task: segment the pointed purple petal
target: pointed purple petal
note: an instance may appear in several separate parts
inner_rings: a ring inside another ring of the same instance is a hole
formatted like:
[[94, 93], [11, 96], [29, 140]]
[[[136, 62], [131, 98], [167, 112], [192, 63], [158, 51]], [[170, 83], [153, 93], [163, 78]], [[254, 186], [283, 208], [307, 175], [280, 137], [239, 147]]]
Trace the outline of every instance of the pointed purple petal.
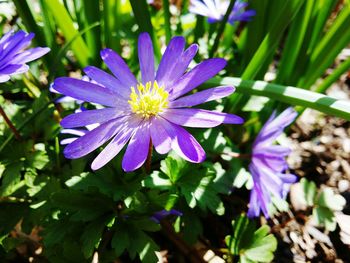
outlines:
[[241, 124], [244, 122], [242, 118], [238, 116], [231, 114], [198, 109], [187, 108], [189, 109], [169, 109], [162, 113], [161, 116], [173, 123], [183, 126], [190, 127], [200, 127], [204, 128], [217, 126], [223, 123], [230, 124]]
[[198, 45], [196, 44], [192, 44], [188, 49], [184, 51], [180, 57], [175, 61], [172, 63], [174, 63], [174, 67], [173, 68], [169, 73], [167, 81], [165, 85], [165, 89], [167, 90], [167, 87], [171, 87], [173, 83], [177, 81], [185, 72], [191, 62], [193, 58], [196, 54], [198, 50]]
[[131, 139], [128, 146], [122, 161], [122, 167], [125, 172], [130, 172], [135, 170], [141, 167], [144, 162], [145, 162], [148, 155], [150, 142], [150, 137], [149, 126], [146, 122], [145, 124], [139, 127], [134, 134]]
[[69, 115], [62, 119], [61, 123], [60, 123], [62, 127], [67, 128], [72, 128], [86, 126], [92, 124], [99, 123], [103, 123], [112, 119], [114, 119], [121, 115], [122, 111], [119, 110], [115, 108], [103, 108], [105, 109], [89, 110], [85, 111], [76, 113]]
[[157, 152], [161, 154], [165, 154], [169, 152], [171, 149], [171, 139], [166, 131], [163, 127], [161, 123], [161, 120], [155, 117], [152, 121], [150, 128], [150, 132], [152, 140], [152, 142]]
[[150, 81], [153, 82], [155, 77], [154, 56], [154, 54], [152, 42], [150, 37], [148, 33], [141, 33], [138, 40], [138, 52], [140, 67], [142, 78], [142, 82], [145, 84]]
[[180, 98], [176, 100], [169, 103], [169, 108], [174, 108], [189, 107], [198, 105], [207, 102], [225, 97], [233, 93], [235, 89], [235, 88], [227, 86], [223, 86], [221, 87], [217, 87], [198, 92], [194, 94], [183, 97]]
[[137, 83], [137, 81], [135, 77], [123, 59], [115, 52], [111, 49], [105, 49], [101, 50], [101, 57], [111, 71], [124, 85], [128, 87], [132, 87], [132, 86], [136, 87]]
[[194, 68], [190, 71], [184, 75], [169, 88], [171, 92], [169, 98], [171, 101], [185, 94], [198, 86], [214, 76], [226, 66], [226, 60], [219, 58], [214, 58], [212, 59], [205, 60], [199, 64]]
[[104, 166], [105, 165], [117, 155], [122, 149], [131, 137], [134, 130], [134, 127], [125, 127], [125, 128], [120, 130], [120, 131], [112, 140], [103, 150], [94, 160], [91, 165], [92, 170], [97, 170]]
[[104, 123], [99, 126], [73, 142], [67, 146], [64, 150], [64, 154], [66, 158], [70, 159], [74, 159], [79, 158], [88, 154], [96, 149], [102, 145], [115, 135], [119, 130], [126, 118], [118, 118], [120, 119], [115, 119]]
[[88, 66], [84, 68], [84, 71], [87, 76], [111, 91], [123, 97], [128, 99], [130, 94], [130, 87], [123, 85], [118, 79], [104, 71], [100, 69], [93, 66]]
[[51, 48], [47, 48], [37, 47], [35, 48], [29, 49], [18, 54], [11, 60], [11, 63], [26, 63], [37, 59], [43, 56], [49, 52]]
[[171, 76], [171, 73], [174, 69], [174, 63], [181, 55], [184, 49], [185, 45], [185, 39], [182, 37], [175, 37], [170, 40], [170, 41], [164, 53], [158, 68], [156, 75], [156, 79], [160, 86], [166, 86], [169, 80], [169, 76]]
[[62, 77], [55, 80], [53, 85], [54, 89], [63, 94], [74, 98], [82, 101], [91, 102], [107, 106], [117, 106], [118, 104], [122, 104], [126, 105], [126, 102], [117, 97], [117, 95], [109, 90], [101, 86], [85, 81], [67, 77]]
[[167, 121], [164, 119], [161, 123], [169, 135], [172, 139], [172, 149], [180, 156], [184, 159], [194, 163], [198, 163], [203, 162], [206, 156], [204, 151], [200, 144], [196, 140], [193, 136], [184, 129], [177, 125]]

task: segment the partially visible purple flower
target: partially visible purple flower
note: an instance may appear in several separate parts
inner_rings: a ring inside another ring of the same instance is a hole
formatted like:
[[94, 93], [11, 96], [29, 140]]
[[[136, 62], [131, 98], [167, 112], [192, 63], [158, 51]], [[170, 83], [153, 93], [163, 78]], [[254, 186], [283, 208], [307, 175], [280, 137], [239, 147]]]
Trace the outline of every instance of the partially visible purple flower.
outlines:
[[184, 97], [184, 95], [214, 76], [226, 66], [226, 60], [219, 58], [205, 60], [190, 71], [186, 72], [188, 66], [198, 51], [198, 45], [194, 44], [184, 51], [185, 39], [181, 37], [174, 37], [170, 42], [162, 58], [157, 72], [155, 72], [153, 47], [150, 36], [146, 33], [142, 33], [139, 38], [138, 49], [142, 81], [137, 80], [121, 57], [110, 49], [101, 50], [101, 56], [113, 74], [113, 76], [95, 67], [89, 66], [84, 69], [86, 75], [98, 83], [96, 84], [76, 79], [63, 77], [54, 80], [54, 88], [62, 94], [84, 101], [106, 106], [105, 108], [85, 111], [67, 116], [62, 120], [61, 125], [65, 128], [85, 127], [98, 122], [99, 126], [68, 145], [64, 151], [66, 157], [72, 159], [79, 158], [88, 154], [101, 146], [108, 141], [110, 142], [95, 159], [91, 165], [92, 169], [96, 170], [102, 167], [117, 155], [129, 141], [122, 163], [124, 171], [132, 171], [140, 167], [146, 161], [151, 141], [159, 154], [166, 154], [172, 149], [183, 158], [191, 162], [202, 162], [205, 158], [205, 152], [198, 142], [181, 126], [206, 128], [218, 126], [223, 123], [232, 124], [243, 124], [243, 119], [235, 115], [220, 112], [189, 108], [196, 105], [228, 96], [234, 91], [234, 87], [218, 87], [202, 91]]
[[289, 191], [290, 185], [296, 181], [297, 177], [292, 174], [283, 173], [288, 167], [285, 157], [292, 151], [289, 148], [273, 144], [276, 139], [283, 133], [284, 128], [291, 124], [298, 114], [291, 108], [289, 108], [276, 117], [276, 112], [274, 112], [262, 128], [257, 137], [253, 145], [252, 158], [249, 168], [253, 178], [254, 184], [250, 197], [250, 201], [248, 213], [248, 217], [258, 217], [261, 210], [265, 217], [269, 218], [268, 210], [271, 203], [271, 195], [284, 199]]
[[161, 220], [166, 217], [170, 215], [180, 216], [184, 215], [180, 211], [173, 209], [170, 210], [162, 210], [155, 213], [153, 215], [151, 218], [151, 220], [155, 221], [156, 223], [160, 223]]
[[27, 33], [21, 30], [16, 33], [10, 31], [3, 36], [0, 40], [0, 83], [8, 81], [12, 75], [23, 73], [28, 71], [29, 67], [26, 63], [34, 60], [44, 55], [50, 51], [50, 49], [46, 47], [45, 48], [39, 47], [23, 50], [31, 44], [31, 41], [34, 36], [34, 33]]
[[[189, 10], [191, 12], [203, 16], [208, 17], [208, 23], [214, 23], [220, 21], [224, 18], [230, 3], [230, 0], [191, 0]], [[232, 24], [237, 21], [251, 21], [252, 17], [256, 15], [256, 10], [249, 10], [245, 11], [245, 9], [249, 4], [241, 0], [236, 0], [232, 11], [229, 17], [228, 22]]]

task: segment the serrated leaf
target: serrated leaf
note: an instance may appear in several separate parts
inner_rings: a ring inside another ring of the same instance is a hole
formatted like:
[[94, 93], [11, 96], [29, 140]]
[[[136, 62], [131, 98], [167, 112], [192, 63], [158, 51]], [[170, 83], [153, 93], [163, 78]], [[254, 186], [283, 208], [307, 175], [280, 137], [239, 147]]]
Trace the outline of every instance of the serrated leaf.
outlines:
[[166, 160], [161, 161], [161, 165], [160, 169], [164, 174], [168, 176], [172, 183], [176, 183], [182, 175], [182, 173], [181, 173], [186, 164], [186, 162], [182, 159], [178, 157], [177, 158], [170, 156], [165, 159]]
[[300, 181], [302, 188], [304, 192], [305, 200], [308, 206], [312, 206], [314, 205], [314, 201], [316, 194], [317, 190], [316, 185], [315, 183], [304, 178], [303, 177]]
[[122, 227], [118, 226], [113, 236], [111, 243], [112, 248], [114, 248], [115, 253], [117, 257], [121, 255], [125, 249], [129, 247], [131, 241], [129, 237], [129, 233], [127, 231], [127, 227]]
[[326, 207], [333, 211], [341, 211], [344, 207], [346, 205], [346, 201], [344, 197], [338, 194], [335, 194], [331, 188], [327, 187], [326, 186], [321, 192], [317, 201], [317, 204], [321, 206]]
[[323, 207], [315, 207], [313, 210], [312, 217], [317, 225], [320, 226], [324, 226], [327, 230], [332, 231], [334, 231], [336, 228], [336, 221], [334, 213], [329, 208]]
[[3, 173], [3, 176], [2, 183], [0, 187], [0, 196], [6, 196], [10, 195], [15, 192], [25, 184], [25, 182], [21, 180], [21, 175], [22, 163], [18, 162], [5, 166], [7, 167]]
[[102, 237], [102, 235], [105, 225], [105, 220], [101, 219], [92, 222], [86, 226], [84, 231], [81, 237], [82, 247], [82, 251], [85, 257], [86, 258], [87, 258], [91, 257], [95, 248], [97, 248], [100, 241]]

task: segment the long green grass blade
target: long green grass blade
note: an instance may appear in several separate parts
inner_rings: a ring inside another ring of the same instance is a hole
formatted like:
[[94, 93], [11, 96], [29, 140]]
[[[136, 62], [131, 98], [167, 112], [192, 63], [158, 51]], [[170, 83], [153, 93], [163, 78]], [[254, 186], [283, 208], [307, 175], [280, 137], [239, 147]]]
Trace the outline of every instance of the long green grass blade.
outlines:
[[292, 24], [287, 37], [286, 43], [284, 47], [282, 56], [281, 60], [279, 64], [278, 74], [275, 83], [284, 83], [288, 76], [290, 76], [293, 70], [296, 65], [297, 59], [302, 46], [303, 42], [307, 40], [306, 32], [310, 21], [314, 5], [314, 1], [310, 0], [305, 2], [304, 6], [300, 10]]
[[120, 19], [120, 1], [110, 0], [103, 0], [103, 8], [104, 30], [104, 40], [106, 47], [107, 47], [111, 48], [119, 53], [120, 53], [121, 49], [120, 42], [118, 36], [118, 31], [121, 26], [118, 22]]
[[315, 21], [309, 45], [309, 51], [313, 50], [317, 43], [320, 39], [322, 35], [322, 31], [329, 17], [329, 16], [337, 3], [337, 1], [321, 0], [317, 0], [314, 7], [314, 12], [316, 16], [316, 21]]
[[216, 86], [227, 85], [236, 86], [237, 92], [249, 96], [254, 95], [267, 97], [274, 100], [294, 105], [312, 108], [327, 114], [336, 116], [350, 121], [350, 102], [336, 99], [319, 93], [290, 86], [286, 86], [275, 84], [273, 84], [262, 81], [244, 80], [240, 78], [234, 78], [228, 77], [221, 79], [213, 79], [207, 82], [204, 86]]
[[346, 72], [350, 70], [350, 56], [348, 59], [343, 62], [328, 76], [323, 80], [321, 84], [317, 87], [315, 91], [321, 93], [323, 93], [334, 83]]
[[298, 82], [298, 86], [307, 89], [311, 87], [315, 82], [324, 72], [332, 63], [341, 50], [345, 47], [350, 43], [350, 3], [346, 3], [343, 7], [329, 30], [315, 49], [312, 53], [310, 57], [310, 63], [308, 67], [306, 72]]
[[[67, 41], [71, 41], [79, 32], [75, 29], [74, 24], [67, 11], [65, 7], [57, 0], [46, 0], [46, 3], [59, 28], [60, 28]], [[85, 66], [89, 64], [89, 60], [91, 59], [91, 55], [89, 50], [87, 46], [83, 40], [81, 36], [80, 36], [72, 43], [71, 47], [73, 51], [75, 56], [81, 65], [81, 66]]]
[[148, 7], [146, 0], [130, 0], [130, 3], [137, 23], [141, 32], [148, 32], [151, 36], [153, 40], [154, 50], [157, 59], [160, 60], [161, 55], [158, 40], [156, 37], [151, 21], [150, 15]]
[[165, 29], [166, 37], [166, 41], [168, 44], [170, 40], [172, 35], [171, 29], [171, 25], [170, 20], [171, 16], [169, 8], [169, 0], [163, 0], [163, 9], [164, 15]]

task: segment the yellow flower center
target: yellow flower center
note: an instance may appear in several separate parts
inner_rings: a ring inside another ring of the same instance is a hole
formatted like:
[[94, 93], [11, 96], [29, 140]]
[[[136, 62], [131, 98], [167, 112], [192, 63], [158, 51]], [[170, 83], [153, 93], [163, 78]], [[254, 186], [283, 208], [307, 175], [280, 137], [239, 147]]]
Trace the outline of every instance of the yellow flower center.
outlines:
[[137, 89], [131, 87], [130, 101], [129, 99], [128, 102], [130, 104], [132, 112], [138, 114], [144, 118], [150, 118], [151, 116], [155, 116], [166, 108], [168, 107], [168, 98], [169, 94], [164, 90], [164, 86], [160, 87], [156, 81], [154, 81], [152, 86], [152, 82], [147, 82], [146, 85], [141, 84], [137, 84]]

